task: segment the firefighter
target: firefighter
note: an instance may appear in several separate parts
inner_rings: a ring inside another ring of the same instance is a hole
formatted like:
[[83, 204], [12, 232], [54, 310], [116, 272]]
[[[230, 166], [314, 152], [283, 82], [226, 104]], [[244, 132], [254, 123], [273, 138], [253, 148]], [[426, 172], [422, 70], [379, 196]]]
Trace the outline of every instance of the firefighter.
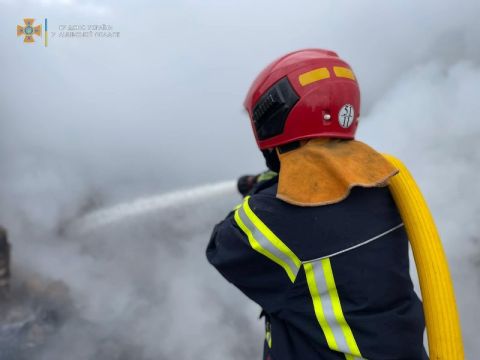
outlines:
[[257, 143], [265, 158], [270, 172], [266, 175], [242, 178], [238, 188], [246, 195], [242, 203], [214, 228], [207, 250], [207, 259], [230, 282], [261, 307], [265, 322], [264, 360], [328, 360], [347, 359], [392, 360], [397, 359], [420, 360], [428, 359], [423, 346], [424, 318], [421, 302], [414, 291], [409, 272], [408, 238], [400, 215], [387, 185], [398, 170], [380, 154], [367, 145], [354, 139], [360, 113], [360, 92], [356, 78], [350, 66], [334, 52], [320, 49], [309, 49], [290, 53], [273, 62], [260, 73], [249, 90], [245, 102]]

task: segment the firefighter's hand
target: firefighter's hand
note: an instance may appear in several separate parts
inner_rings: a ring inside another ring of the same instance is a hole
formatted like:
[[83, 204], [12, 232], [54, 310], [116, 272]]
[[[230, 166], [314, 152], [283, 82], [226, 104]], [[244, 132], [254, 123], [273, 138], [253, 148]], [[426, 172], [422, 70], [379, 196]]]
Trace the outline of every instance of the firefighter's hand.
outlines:
[[257, 175], [244, 175], [238, 179], [237, 186], [238, 190], [242, 196], [246, 196], [253, 188], [257, 183], [264, 181], [269, 180], [278, 175], [275, 172], [268, 170], [264, 172]]
[[257, 181], [258, 175], [244, 175], [239, 178], [237, 184], [237, 188], [239, 192], [242, 196], [246, 196], [253, 188], [256, 185]]

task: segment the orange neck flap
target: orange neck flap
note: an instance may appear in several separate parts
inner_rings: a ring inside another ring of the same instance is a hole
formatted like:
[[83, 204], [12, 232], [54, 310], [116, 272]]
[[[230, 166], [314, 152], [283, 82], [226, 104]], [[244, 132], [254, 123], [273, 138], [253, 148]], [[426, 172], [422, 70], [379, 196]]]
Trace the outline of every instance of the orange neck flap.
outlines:
[[318, 138], [310, 140], [299, 148], [282, 154], [278, 153], [281, 165], [277, 194], [277, 198], [294, 205], [305, 206], [318, 206], [340, 202], [348, 196], [351, 188], [355, 186], [368, 187], [377, 187], [386, 186], [389, 178], [397, 174], [398, 170], [379, 153], [367, 145], [359, 141]]

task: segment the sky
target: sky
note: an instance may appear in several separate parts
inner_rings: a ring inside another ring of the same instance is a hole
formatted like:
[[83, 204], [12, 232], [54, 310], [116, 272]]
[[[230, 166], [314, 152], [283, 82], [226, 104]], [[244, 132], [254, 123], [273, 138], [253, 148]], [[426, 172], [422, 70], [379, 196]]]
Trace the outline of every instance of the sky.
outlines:
[[[352, 65], [362, 89], [362, 105], [358, 139], [402, 159], [414, 174], [434, 214], [451, 265], [469, 358], [480, 351], [475, 335], [479, 330], [480, 260], [479, 214], [480, 149], [476, 144], [480, 129], [475, 113], [480, 94], [480, 3], [474, 0], [414, 1], [337, 0], [261, 1], [164, 1], [0, 0], [0, 163], [3, 169], [0, 184], [0, 223], [8, 227], [13, 248], [14, 275], [27, 277], [34, 273], [46, 282], [58, 280], [67, 284], [76, 309], [63, 328], [59, 340], [51, 343], [41, 359], [63, 359], [66, 353], [78, 360], [97, 356], [109, 341], [118, 341], [147, 359], [243, 359], [259, 357], [263, 337], [257, 309], [208, 265], [203, 254], [211, 229], [240, 198], [231, 191], [188, 206], [178, 206], [82, 237], [64, 235], [61, 230], [68, 223], [91, 210], [150, 195], [227, 180], [266, 168], [255, 144], [242, 103], [251, 81], [265, 65], [288, 51], [312, 47], [333, 49]], [[14, 31], [29, 16], [41, 24], [47, 17], [50, 36], [48, 47], [38, 38], [34, 44], [24, 44]], [[110, 25], [119, 38], [62, 38], [59, 33], [65, 25]], [[107, 349], [104, 359], [121, 359]]]

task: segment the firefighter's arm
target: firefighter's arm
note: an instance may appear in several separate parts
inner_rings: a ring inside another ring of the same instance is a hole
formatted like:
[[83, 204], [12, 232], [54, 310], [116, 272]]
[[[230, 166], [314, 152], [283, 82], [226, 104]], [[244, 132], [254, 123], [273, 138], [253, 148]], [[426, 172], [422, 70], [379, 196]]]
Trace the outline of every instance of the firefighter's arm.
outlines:
[[240, 177], [237, 182], [237, 189], [241, 195], [246, 196], [254, 189], [256, 185], [264, 181], [267, 181], [277, 176], [277, 173], [270, 170], [264, 172], [256, 175], [245, 175]]
[[285, 295], [294, 282], [298, 269], [296, 265], [271, 244], [261, 231], [252, 228], [253, 224], [245, 213], [245, 204], [228, 215], [226, 219], [217, 225], [214, 229], [207, 250], [207, 257], [209, 261], [225, 278], [268, 312], [273, 312], [282, 307]]

